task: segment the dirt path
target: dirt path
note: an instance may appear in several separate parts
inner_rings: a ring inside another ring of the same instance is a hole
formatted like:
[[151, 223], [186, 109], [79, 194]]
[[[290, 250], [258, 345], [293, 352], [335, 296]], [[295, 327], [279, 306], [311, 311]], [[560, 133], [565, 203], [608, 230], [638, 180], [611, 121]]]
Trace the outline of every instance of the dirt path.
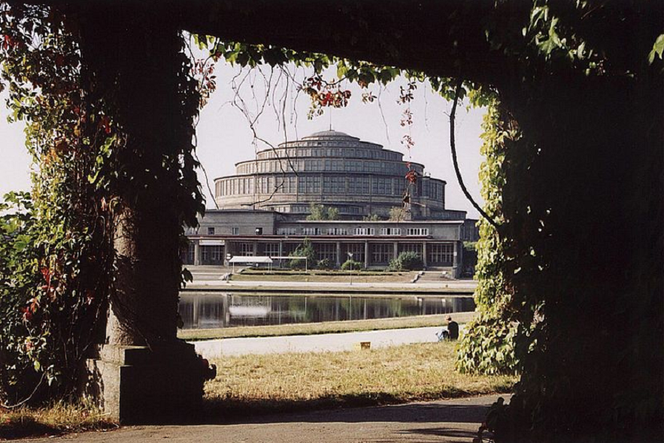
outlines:
[[368, 443], [409, 442], [470, 443], [476, 435], [478, 427], [485, 417], [489, 405], [495, 401], [497, 396], [479, 397], [431, 402], [421, 402], [402, 405], [272, 415], [244, 420], [240, 423], [173, 426], [131, 426], [108, 432], [97, 432], [67, 435], [63, 437], [22, 440], [26, 442], [38, 442], [43, 443], [64, 441], [100, 443], [149, 442], [158, 441], [183, 442], [266, 443]]

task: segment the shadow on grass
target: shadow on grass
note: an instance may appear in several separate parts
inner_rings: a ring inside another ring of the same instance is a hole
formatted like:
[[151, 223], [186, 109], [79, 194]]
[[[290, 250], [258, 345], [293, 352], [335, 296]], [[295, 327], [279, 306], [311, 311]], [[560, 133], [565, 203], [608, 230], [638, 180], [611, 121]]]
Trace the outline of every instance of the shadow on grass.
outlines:
[[[484, 420], [490, 404], [495, 400], [496, 396], [486, 397], [470, 397], [464, 392], [458, 391], [452, 395], [447, 391], [445, 396], [432, 396], [406, 399], [385, 393], [358, 395], [320, 397], [312, 400], [252, 401], [232, 399], [205, 399], [199, 423], [250, 423], [329, 422], [332, 413], [335, 421], [353, 423], [370, 421], [417, 422], [438, 422], [479, 423]], [[439, 403], [443, 398], [445, 402]]]
[[89, 425], [75, 428], [75, 429], [50, 425], [40, 422], [31, 417], [22, 417], [19, 419], [7, 419], [0, 424], [0, 440], [12, 440], [28, 438], [51, 437], [59, 436], [73, 432], [95, 431], [113, 429], [117, 428], [118, 425], [107, 420], [97, 422], [93, 422]]

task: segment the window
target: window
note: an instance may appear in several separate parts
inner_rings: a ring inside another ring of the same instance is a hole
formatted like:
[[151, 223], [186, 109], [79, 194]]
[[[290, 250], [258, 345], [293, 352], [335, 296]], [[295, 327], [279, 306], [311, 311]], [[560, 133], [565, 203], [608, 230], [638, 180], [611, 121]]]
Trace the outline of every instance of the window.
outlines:
[[327, 235], [348, 235], [348, 231], [347, 228], [328, 228], [327, 231]]
[[207, 234], [210, 235], [214, 235], [215, 233], [215, 228], [213, 227], [208, 227], [207, 230]]
[[297, 233], [297, 228], [293, 227], [282, 227], [277, 229], [277, 235], [296, 235]]
[[371, 244], [371, 253], [372, 263], [380, 264], [381, 263], [388, 263], [393, 257], [393, 244], [382, 244]]
[[231, 230], [231, 235], [239, 235], [239, 228], [237, 227], [232, 227]]
[[349, 254], [352, 254], [352, 260], [363, 263], [365, 260], [365, 248], [363, 243], [353, 243], [344, 245], [344, 253], [342, 258], [342, 262], [350, 258]]
[[238, 243], [238, 255], [243, 256], [254, 256], [254, 245], [251, 243]]
[[407, 236], [428, 236], [429, 234], [429, 229], [427, 228], [407, 228], [406, 233]]
[[428, 262], [433, 264], [453, 265], [453, 257], [454, 249], [453, 244], [428, 244], [427, 247]]
[[380, 228], [379, 235], [384, 236], [400, 236], [401, 234], [401, 228]]
[[358, 227], [354, 229], [354, 235], [375, 235], [375, 228]]
[[332, 243], [322, 243], [315, 246], [317, 256], [317, 260], [322, 260], [327, 259], [334, 263], [336, 262], [336, 244]]
[[407, 243], [405, 244], [400, 244], [399, 247], [399, 253], [404, 252], [414, 252], [420, 257], [422, 257], [422, 247], [423, 247], [421, 243]]
[[264, 255], [269, 256], [279, 256], [279, 244], [277, 243], [267, 243], [264, 245], [263, 252], [264, 250]]

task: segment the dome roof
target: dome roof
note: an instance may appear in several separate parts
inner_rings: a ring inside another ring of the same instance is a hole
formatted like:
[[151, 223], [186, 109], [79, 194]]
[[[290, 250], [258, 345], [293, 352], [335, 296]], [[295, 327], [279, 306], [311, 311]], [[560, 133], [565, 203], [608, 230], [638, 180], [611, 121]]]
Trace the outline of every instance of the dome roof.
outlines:
[[304, 139], [332, 138], [343, 138], [348, 139], [359, 140], [359, 138], [351, 136], [345, 133], [333, 130], [323, 131], [317, 132], [308, 136], [304, 137]]

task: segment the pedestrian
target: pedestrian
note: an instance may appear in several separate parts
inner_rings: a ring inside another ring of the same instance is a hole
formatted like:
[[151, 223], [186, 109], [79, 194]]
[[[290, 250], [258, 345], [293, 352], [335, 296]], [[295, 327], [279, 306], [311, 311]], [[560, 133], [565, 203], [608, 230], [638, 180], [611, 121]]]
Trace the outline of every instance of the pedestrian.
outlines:
[[459, 337], [459, 324], [454, 321], [453, 321], [451, 316], [448, 316], [447, 319], [448, 323], [447, 328], [447, 330], [449, 334], [449, 339], [452, 340], [457, 340]]

